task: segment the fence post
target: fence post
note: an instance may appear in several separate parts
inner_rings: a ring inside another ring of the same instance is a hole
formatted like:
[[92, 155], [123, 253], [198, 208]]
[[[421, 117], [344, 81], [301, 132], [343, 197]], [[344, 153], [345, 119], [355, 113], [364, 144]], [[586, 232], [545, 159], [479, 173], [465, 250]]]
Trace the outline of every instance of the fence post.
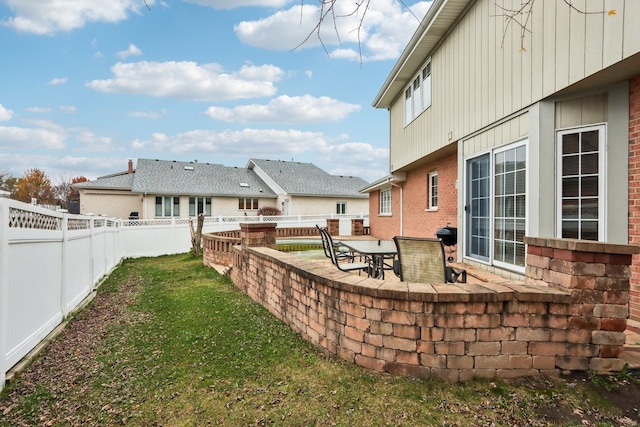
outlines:
[[68, 233], [69, 217], [68, 213], [64, 212], [61, 226], [62, 230], [61, 251], [61, 272], [60, 293], [60, 311], [62, 312], [63, 318], [68, 315], [68, 311], [66, 302], [67, 300], [67, 273], [68, 275], [66, 262], [68, 255]]
[[6, 364], [8, 323], [7, 322], [7, 295], [8, 281], [9, 261], [8, 252], [9, 248], [8, 235], [8, 229], [9, 225], [8, 220], [9, 214], [8, 197], [8, 193], [0, 190], [0, 391], [4, 388], [7, 367]]

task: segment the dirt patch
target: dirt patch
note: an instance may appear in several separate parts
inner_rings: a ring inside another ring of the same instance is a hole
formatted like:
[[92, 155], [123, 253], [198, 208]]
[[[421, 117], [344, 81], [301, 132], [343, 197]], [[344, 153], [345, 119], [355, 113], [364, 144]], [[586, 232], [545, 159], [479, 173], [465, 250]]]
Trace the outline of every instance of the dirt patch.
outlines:
[[[98, 293], [91, 305], [79, 313], [74, 320], [69, 322], [60, 335], [50, 343], [40, 356], [36, 357], [31, 365], [16, 377], [15, 381], [19, 381], [19, 387], [12, 389], [0, 404], [0, 422], [13, 426], [24, 426], [31, 425], [15, 409], [26, 395], [39, 407], [41, 425], [83, 425], [83, 420], [77, 419], [75, 413], [78, 403], [69, 400], [70, 391], [76, 395], [91, 391], [91, 385], [86, 379], [105, 369], [104, 363], [100, 361], [99, 352], [100, 343], [109, 335], [109, 330], [130, 322], [137, 321], [135, 312], [125, 309], [137, 297], [138, 288], [135, 280], [130, 280], [114, 292], [104, 292]], [[41, 390], [47, 390], [48, 397], [41, 401], [54, 402], [50, 405], [39, 404]]]
[[605, 417], [592, 405], [549, 404], [538, 409], [541, 417], [552, 425], [573, 425], [594, 426], [601, 425], [606, 421], [613, 424], [603, 424], [618, 426], [640, 426], [640, 370], [635, 369], [606, 375], [595, 376], [584, 372], [573, 372], [556, 379], [552, 379], [540, 377], [532, 377], [517, 379], [509, 381], [513, 384], [523, 385], [529, 388], [539, 390], [547, 390], [554, 385], [554, 381], [561, 381], [568, 386], [579, 390], [588, 396], [590, 401], [604, 402], [615, 411], [618, 415]]

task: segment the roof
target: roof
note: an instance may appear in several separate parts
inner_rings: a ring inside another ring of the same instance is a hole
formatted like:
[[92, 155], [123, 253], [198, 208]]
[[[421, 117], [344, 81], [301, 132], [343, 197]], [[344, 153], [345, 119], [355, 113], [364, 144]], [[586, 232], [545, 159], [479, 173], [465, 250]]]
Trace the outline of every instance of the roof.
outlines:
[[73, 189], [94, 189], [123, 190], [130, 190], [132, 189], [135, 173], [129, 173], [126, 171], [110, 175], [104, 176], [92, 181], [88, 181], [72, 184]]
[[276, 160], [250, 159], [247, 168], [255, 171], [266, 180], [272, 180], [274, 185], [278, 187], [284, 193], [291, 195], [306, 196], [366, 198], [369, 196], [361, 193], [360, 189], [368, 185], [368, 182], [359, 177], [332, 175], [319, 168], [311, 163], [292, 162]]
[[175, 195], [212, 196], [248, 196], [275, 197], [276, 195], [270, 187], [252, 171], [244, 168], [228, 167], [220, 164], [142, 159], [138, 159], [132, 191], [138, 193]]
[[429, 57], [474, 0], [434, 0], [430, 8], [387, 78], [372, 104], [376, 108], [389, 108], [399, 93], [403, 92], [405, 87], [425, 61]]

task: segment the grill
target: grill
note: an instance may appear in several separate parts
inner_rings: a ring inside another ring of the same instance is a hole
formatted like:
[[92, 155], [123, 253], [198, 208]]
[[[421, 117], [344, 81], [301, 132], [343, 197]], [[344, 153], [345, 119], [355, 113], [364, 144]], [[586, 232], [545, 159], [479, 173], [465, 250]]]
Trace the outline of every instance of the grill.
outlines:
[[457, 244], [457, 228], [455, 227], [446, 226], [441, 228], [437, 230], [436, 235], [442, 241], [445, 246], [453, 246]]
[[455, 251], [451, 247], [457, 244], [457, 227], [451, 227], [448, 225], [445, 227], [439, 228], [436, 233], [437, 237], [442, 240], [443, 245], [449, 247], [447, 251], [449, 254], [447, 261], [451, 262], [454, 260], [451, 254]]

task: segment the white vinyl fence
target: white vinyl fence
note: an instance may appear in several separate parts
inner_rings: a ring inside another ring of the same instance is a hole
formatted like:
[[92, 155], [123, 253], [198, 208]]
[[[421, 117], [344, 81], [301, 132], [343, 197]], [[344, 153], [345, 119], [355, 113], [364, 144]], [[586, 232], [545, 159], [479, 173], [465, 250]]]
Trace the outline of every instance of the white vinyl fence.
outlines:
[[[6, 373], [62, 322], [96, 287], [102, 278], [109, 273], [125, 258], [185, 253], [191, 248], [189, 219], [145, 220], [124, 220], [93, 216], [73, 215], [27, 204], [8, 199], [0, 194], [0, 390], [4, 387]], [[325, 225], [327, 218], [340, 218], [340, 235], [351, 234], [351, 218], [364, 218], [368, 226], [368, 215], [317, 215], [319, 216], [237, 217], [213, 217], [204, 219], [203, 233], [236, 230], [241, 222], [277, 222], [279, 228]]]

